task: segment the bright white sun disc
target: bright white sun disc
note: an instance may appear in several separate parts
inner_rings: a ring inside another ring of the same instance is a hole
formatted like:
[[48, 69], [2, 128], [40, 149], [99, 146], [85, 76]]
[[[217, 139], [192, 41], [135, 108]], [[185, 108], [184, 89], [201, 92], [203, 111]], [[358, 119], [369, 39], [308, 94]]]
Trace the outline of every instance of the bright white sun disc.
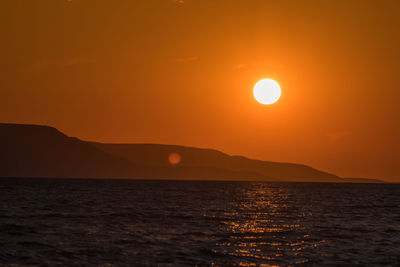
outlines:
[[281, 94], [281, 89], [278, 83], [273, 80], [269, 79], [264, 79], [262, 80], [261, 80], [255, 84], [253, 92], [255, 99], [259, 102], [263, 104], [269, 105], [274, 103], [280, 98]]

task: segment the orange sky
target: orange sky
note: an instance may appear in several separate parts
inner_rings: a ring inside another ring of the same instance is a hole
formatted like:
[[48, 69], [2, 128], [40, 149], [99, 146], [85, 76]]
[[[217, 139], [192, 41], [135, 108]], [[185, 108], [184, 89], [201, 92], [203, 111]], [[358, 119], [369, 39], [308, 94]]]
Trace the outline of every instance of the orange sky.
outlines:
[[[215, 148], [231, 154], [239, 154], [258, 159], [302, 163], [343, 176], [352, 177], [380, 178], [400, 182], [400, 140], [400, 74], [400, 0], [359, 1], [215, 0], [187, 0], [183, 1], [163, 0], [124, 1], [98, 0], [3, 0], [0, 9], [1, 56], [0, 69], [0, 122], [44, 124], [54, 126], [68, 134], [82, 139], [109, 142], [150, 142]], [[259, 104], [252, 96], [253, 85], [262, 78], [274, 78], [282, 87], [282, 97], [276, 104], [269, 106]]]

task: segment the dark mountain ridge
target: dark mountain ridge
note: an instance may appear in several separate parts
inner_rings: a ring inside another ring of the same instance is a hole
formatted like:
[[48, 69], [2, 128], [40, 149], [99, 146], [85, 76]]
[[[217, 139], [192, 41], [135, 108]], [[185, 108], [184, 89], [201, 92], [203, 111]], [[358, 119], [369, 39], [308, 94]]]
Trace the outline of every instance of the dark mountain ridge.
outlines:
[[[191, 179], [238, 180], [289, 181], [326, 182], [352, 182], [351, 179], [343, 179], [335, 175], [320, 171], [305, 165], [289, 163], [280, 163], [249, 159], [241, 156], [232, 156], [216, 150], [172, 145], [144, 144], [106, 144], [83, 141], [77, 138], [70, 137], [52, 127], [36, 125], [12, 124], [2, 123], [0, 127], [0, 177], [43, 177], [66, 178], [123, 178], [146, 179]], [[179, 154], [181, 158], [179, 164], [173, 165], [169, 163], [168, 158], [171, 153]], [[357, 178], [357, 183], [365, 180]]]
[[118, 178], [185, 179], [250, 179], [273, 180], [263, 175], [252, 172], [236, 172], [211, 166], [202, 168], [194, 166], [163, 166], [141, 165], [125, 158], [116, 156], [98, 149], [90, 143], [65, 135], [56, 129], [48, 126], [12, 124], [0, 124], [0, 177], [44, 177], [67, 178]]
[[169, 165], [168, 156], [172, 153], [178, 153], [181, 157], [180, 166], [213, 167], [217, 167], [233, 171], [248, 172], [255, 172], [269, 177], [273, 177], [280, 180], [291, 181], [301, 180], [302, 181], [319, 181], [322, 179], [327, 182], [338, 182], [341, 178], [335, 175], [320, 171], [305, 165], [298, 164], [273, 162], [249, 159], [242, 156], [231, 156], [217, 150], [211, 149], [204, 149], [191, 147], [172, 145], [148, 144], [106, 144], [90, 142], [96, 147], [115, 156], [131, 160], [131, 161], [145, 165], [150, 165], [165, 166]]

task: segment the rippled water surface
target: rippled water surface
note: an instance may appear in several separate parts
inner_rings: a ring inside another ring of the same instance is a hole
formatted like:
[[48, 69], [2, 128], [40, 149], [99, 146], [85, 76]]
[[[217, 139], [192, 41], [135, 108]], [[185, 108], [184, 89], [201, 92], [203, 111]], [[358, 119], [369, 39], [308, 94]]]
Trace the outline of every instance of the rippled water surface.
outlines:
[[333, 265], [338, 266], [370, 265], [395, 266], [400, 265], [400, 185], [386, 184], [277, 183], [235, 182], [100, 180], [15, 179], [0, 179], [0, 265], [18, 265], [147, 266], [211, 266], [224, 266], [228, 265], [249, 266]]

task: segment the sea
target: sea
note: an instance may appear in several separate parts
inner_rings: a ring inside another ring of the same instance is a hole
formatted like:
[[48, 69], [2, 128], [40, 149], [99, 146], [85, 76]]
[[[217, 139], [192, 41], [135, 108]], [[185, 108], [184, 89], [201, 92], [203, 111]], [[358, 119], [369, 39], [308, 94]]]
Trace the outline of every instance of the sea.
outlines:
[[77, 179], [31, 179], [1, 178], [0, 183], [0, 266], [7, 266], [400, 266], [400, 184], [299, 183], [242, 182], [222, 181], [173, 181]]

